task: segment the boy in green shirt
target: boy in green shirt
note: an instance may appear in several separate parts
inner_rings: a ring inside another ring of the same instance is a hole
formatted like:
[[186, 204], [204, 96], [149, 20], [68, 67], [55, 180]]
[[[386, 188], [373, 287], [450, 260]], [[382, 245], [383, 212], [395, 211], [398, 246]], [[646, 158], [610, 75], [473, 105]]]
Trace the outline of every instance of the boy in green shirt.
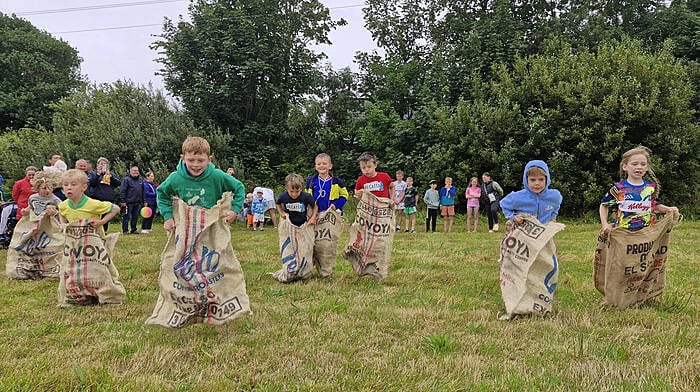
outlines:
[[171, 232], [175, 227], [173, 216], [173, 206], [172, 197], [176, 196], [189, 205], [198, 206], [209, 209], [215, 205], [225, 192], [229, 191], [233, 192], [233, 199], [231, 205], [231, 210], [227, 212], [224, 218], [226, 223], [234, 222], [238, 213], [242, 209], [245, 196], [245, 189], [242, 183], [232, 176], [215, 167], [210, 154], [210, 145], [206, 140], [200, 137], [187, 137], [182, 146], [181, 159], [176, 170], [170, 174], [166, 180], [156, 189], [157, 197], [157, 203], [161, 213], [165, 220], [164, 229]]

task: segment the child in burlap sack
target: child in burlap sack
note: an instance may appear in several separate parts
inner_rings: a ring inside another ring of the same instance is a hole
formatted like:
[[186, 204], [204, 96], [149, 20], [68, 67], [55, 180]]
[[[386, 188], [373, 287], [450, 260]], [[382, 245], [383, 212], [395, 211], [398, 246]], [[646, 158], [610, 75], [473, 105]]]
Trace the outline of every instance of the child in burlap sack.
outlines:
[[60, 173], [49, 171], [38, 171], [31, 180], [32, 190], [37, 192], [28, 197], [28, 206], [21, 211], [22, 218], [15, 228], [7, 256], [6, 273], [10, 279], [39, 279], [47, 277], [58, 277], [59, 262], [62, 257], [65, 239], [58, 214], [58, 206], [62, 201], [53, 194], [53, 190], [60, 184], [61, 177]]
[[69, 224], [66, 230], [66, 245], [60, 269], [59, 296], [59, 306], [102, 304], [121, 304], [125, 298], [124, 286], [118, 281], [118, 273], [112, 261], [112, 253], [117, 238], [117, 234], [104, 237], [103, 225], [119, 213], [119, 207], [113, 203], [91, 199], [84, 194], [88, 186], [88, 178], [84, 171], [76, 169], [69, 169], [62, 175], [62, 187], [67, 199], [59, 204], [59, 210], [63, 222]]
[[243, 273], [232, 247], [229, 225], [236, 220], [237, 215], [242, 209], [245, 196], [244, 186], [239, 180], [219, 169], [212, 162], [210, 143], [200, 137], [189, 137], [182, 143], [182, 154], [176, 170], [156, 189], [158, 206], [165, 220], [164, 229], [170, 234], [161, 260], [160, 295], [152, 315], [145, 323], [178, 328], [194, 323], [220, 324], [251, 314]]
[[[599, 211], [601, 226], [594, 264], [594, 280], [599, 291], [604, 294], [604, 302], [623, 308], [633, 304], [639, 304], [661, 293], [665, 284], [665, 263], [667, 255], [668, 235], [679, 219], [678, 208], [658, 203], [657, 199], [660, 188], [650, 161], [650, 150], [642, 145], [624, 152], [620, 164], [620, 181], [613, 185], [601, 200]], [[663, 228], [651, 230], [657, 222], [656, 213], [668, 214], [669, 218], [663, 220]], [[609, 222], [609, 209], [614, 208], [613, 223]], [[617, 238], [614, 242], [609, 238], [614, 230]], [[645, 179], [647, 174], [652, 181]], [[612, 249], [613, 245], [621, 249]]]
[[310, 277], [313, 269], [312, 264], [314, 240], [314, 231], [313, 226], [316, 222], [318, 208], [311, 194], [302, 191], [305, 179], [294, 172], [285, 177], [286, 190], [279, 195], [276, 201], [276, 207], [280, 215], [279, 236], [280, 253], [282, 258], [282, 269], [271, 274], [279, 281], [286, 283]]
[[387, 173], [376, 171], [377, 161], [375, 156], [366, 152], [358, 158], [359, 165], [362, 175], [357, 179], [354, 195], [359, 199], [356, 218], [351, 227], [348, 242], [343, 252], [343, 257], [350, 262], [358, 276], [372, 275], [377, 281], [383, 281], [387, 277], [393, 238], [394, 182]]
[[563, 225], [555, 223], [563, 197], [558, 190], [550, 188], [551, 178], [548, 166], [543, 160], [532, 160], [526, 164], [523, 174], [523, 189], [509, 194], [500, 201], [500, 205], [507, 220], [507, 235], [501, 245], [500, 278], [502, 295], [506, 308], [506, 314], [502, 319], [508, 319], [517, 314], [535, 314], [546, 315], [551, 313], [558, 279], [558, 264], [556, 254], [556, 248], [553, 238], [556, 233], [563, 229]]
[[349, 195], [342, 179], [334, 176], [332, 172], [333, 164], [330, 156], [325, 153], [320, 153], [315, 158], [315, 168], [318, 173], [306, 178], [305, 192], [310, 193], [313, 197], [317, 205], [319, 214], [317, 223], [314, 227], [315, 234], [313, 264], [322, 277], [330, 277], [336, 261], [337, 247], [343, 223], [341, 218], [343, 209], [348, 199]]

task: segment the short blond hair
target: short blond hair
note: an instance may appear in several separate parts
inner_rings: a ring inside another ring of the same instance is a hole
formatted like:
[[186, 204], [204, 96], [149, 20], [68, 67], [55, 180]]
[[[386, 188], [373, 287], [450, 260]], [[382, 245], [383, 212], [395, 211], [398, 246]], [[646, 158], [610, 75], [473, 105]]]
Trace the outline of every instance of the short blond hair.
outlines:
[[190, 136], [185, 139], [182, 145], [182, 153], [184, 154], [188, 153], [199, 154], [203, 154], [210, 155], [211, 149], [209, 144], [207, 140], [203, 138], [199, 137]]
[[62, 176], [62, 180], [69, 179], [73, 179], [78, 180], [78, 182], [82, 184], [86, 184], [88, 183], [88, 179], [86, 174], [84, 171], [76, 169], [70, 169], [66, 171], [65, 171]]
[[60, 184], [61, 180], [61, 174], [57, 172], [52, 170], [53, 171], [39, 171], [35, 173], [35, 175], [31, 181], [32, 189], [37, 192], [42, 186], [45, 186], [52, 191], [57, 188]]

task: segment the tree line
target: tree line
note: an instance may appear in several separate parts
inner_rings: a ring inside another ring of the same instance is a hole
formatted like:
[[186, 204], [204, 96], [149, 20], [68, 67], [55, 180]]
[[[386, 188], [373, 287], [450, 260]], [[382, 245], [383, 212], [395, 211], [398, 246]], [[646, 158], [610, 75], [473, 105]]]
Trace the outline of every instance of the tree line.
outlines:
[[623, 151], [640, 144], [651, 148], [664, 203], [681, 206], [690, 214], [698, 213], [698, 141], [700, 137], [698, 114], [700, 1], [560, 1], [368, 0], [364, 6], [365, 23], [382, 52], [356, 53], [359, 72], [324, 65], [324, 55], [310, 50], [312, 44], [329, 43], [328, 32], [346, 23], [331, 19], [328, 9], [316, 0], [192, 1], [189, 21], [164, 20], [163, 31], [151, 47], [159, 52], [165, 86], [178, 100], [174, 105], [161, 92], [125, 81], [100, 86], [81, 80], [73, 84], [57, 80], [51, 90], [63, 93], [45, 98], [17, 74], [30, 71], [33, 60], [18, 54], [28, 47], [38, 57], [49, 42], [67, 53], [57, 57], [58, 49], [45, 51], [43, 64], [55, 64], [53, 73], [75, 77], [79, 62], [53, 59], [78, 57], [67, 44], [52, 39], [15, 16], [0, 16], [1, 42], [0, 64], [12, 72], [0, 74], [0, 174], [19, 179], [26, 163], [41, 164], [54, 150], [70, 159], [107, 155], [119, 168], [134, 164], [153, 170], [161, 180], [176, 164], [180, 143], [188, 133], [209, 137], [218, 166], [233, 167], [247, 185], [263, 184], [280, 187], [287, 172], [312, 173], [314, 155], [323, 151], [332, 155], [336, 174], [352, 185], [359, 172], [355, 158], [365, 150], [379, 157], [379, 169], [392, 173], [400, 169], [416, 179], [418, 187], [450, 175], [462, 189], [471, 177], [487, 171], [508, 191], [520, 189], [523, 165], [532, 158], [549, 162], [554, 186], [563, 193], [562, 215], [579, 216], [595, 210], [601, 196], [619, 176], [619, 161]]

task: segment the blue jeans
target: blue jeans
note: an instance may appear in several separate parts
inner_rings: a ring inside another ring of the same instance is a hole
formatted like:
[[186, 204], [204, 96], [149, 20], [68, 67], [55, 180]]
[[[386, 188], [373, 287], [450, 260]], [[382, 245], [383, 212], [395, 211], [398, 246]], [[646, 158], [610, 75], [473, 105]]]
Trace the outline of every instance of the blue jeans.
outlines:
[[131, 227], [131, 233], [138, 233], [137, 226], [138, 217], [140, 213], [142, 207], [142, 203], [127, 203], [127, 209], [126, 214], [123, 215], [122, 228], [123, 233], [129, 232], [129, 223]]

